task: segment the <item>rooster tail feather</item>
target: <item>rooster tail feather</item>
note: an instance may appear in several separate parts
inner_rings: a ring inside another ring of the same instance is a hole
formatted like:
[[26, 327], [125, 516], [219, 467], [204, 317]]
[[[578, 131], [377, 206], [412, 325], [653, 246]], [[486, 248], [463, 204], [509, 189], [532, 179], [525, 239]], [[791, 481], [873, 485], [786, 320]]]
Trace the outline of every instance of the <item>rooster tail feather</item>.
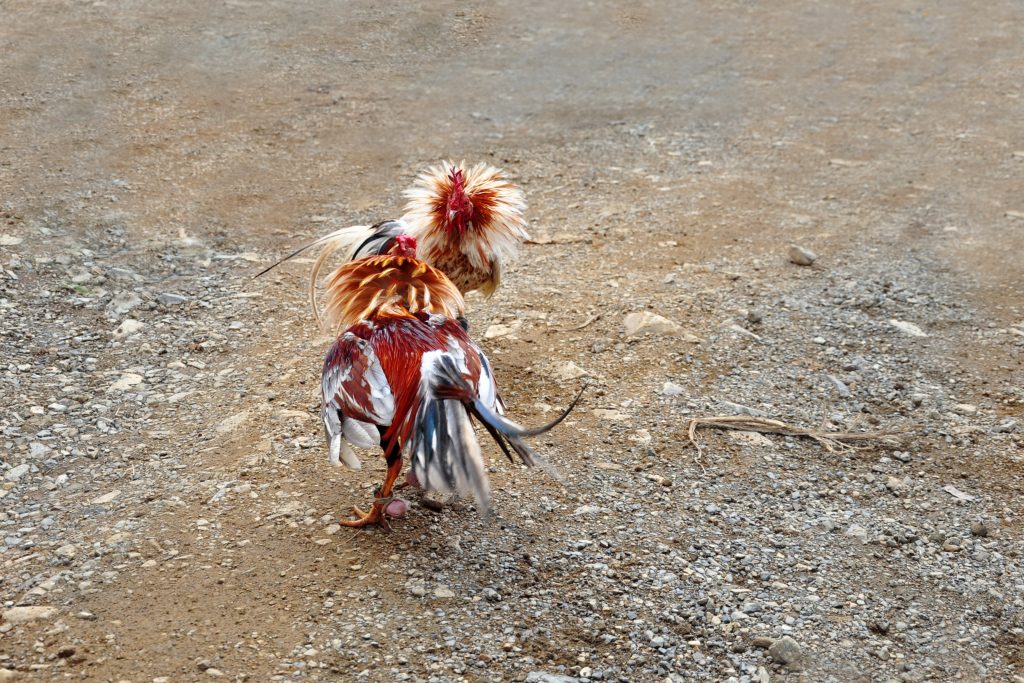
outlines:
[[[575, 407], [583, 393], [582, 389], [570, 406], [552, 422], [537, 428], [528, 429], [506, 418], [484, 403], [460, 371], [456, 360], [451, 354], [438, 352], [433, 358], [424, 358], [423, 378], [429, 378], [424, 400], [415, 421], [412, 452], [413, 472], [424, 486], [453, 490], [466, 490], [467, 483], [483, 509], [489, 507], [486, 501], [486, 480], [479, 448], [470, 428], [470, 415], [480, 422], [508, 459], [513, 462], [512, 450], [526, 466], [539, 466], [558, 481], [562, 479], [557, 470], [531, 448], [523, 438], [545, 433], [561, 422]], [[445, 439], [445, 435], [459, 437]]]
[[529, 467], [538, 466], [555, 479], [561, 481], [562, 477], [559, 472], [525, 442], [523, 437], [535, 433], [542, 433], [557, 424], [559, 420], [546, 427], [543, 431], [528, 430], [489, 409], [483, 402], [478, 399], [466, 406], [470, 413], [481, 423], [511, 462], [515, 462], [508, 450], [509, 446], [519, 457], [523, 464]]
[[282, 258], [272, 264], [255, 275], [251, 278], [254, 280], [269, 272], [278, 266], [320, 243], [323, 238], [309, 243], [299, 248]]
[[[472, 428], [471, 418], [474, 402], [479, 401], [476, 392], [461, 372], [456, 356], [449, 352], [433, 351], [423, 355], [421, 370], [421, 401], [413, 422], [409, 448], [412, 473], [425, 489], [447, 492], [471, 493], [485, 516], [490, 512], [490, 492], [481, 451]], [[507, 446], [501, 441], [501, 433], [493, 431], [493, 427], [485, 425], [508, 456]]]
[[472, 494], [484, 516], [490, 513], [490, 492], [481, 451], [472, 429], [470, 418], [463, 404], [459, 400], [430, 398], [422, 403], [416, 417], [411, 445], [411, 468], [414, 476], [426, 490]]

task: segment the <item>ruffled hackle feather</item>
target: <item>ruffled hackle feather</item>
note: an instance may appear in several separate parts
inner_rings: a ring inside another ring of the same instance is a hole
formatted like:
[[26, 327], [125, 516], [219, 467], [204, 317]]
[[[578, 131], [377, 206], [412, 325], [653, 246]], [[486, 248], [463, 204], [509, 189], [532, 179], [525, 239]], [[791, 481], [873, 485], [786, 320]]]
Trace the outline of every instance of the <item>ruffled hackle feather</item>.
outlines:
[[524, 215], [526, 203], [522, 190], [511, 183], [500, 169], [481, 162], [469, 168], [465, 163], [445, 162], [427, 169], [404, 194], [408, 201], [402, 219], [419, 242], [419, 257], [444, 271], [463, 292], [479, 289], [486, 297], [500, 285], [501, 265], [517, 255], [519, 247], [528, 237]]

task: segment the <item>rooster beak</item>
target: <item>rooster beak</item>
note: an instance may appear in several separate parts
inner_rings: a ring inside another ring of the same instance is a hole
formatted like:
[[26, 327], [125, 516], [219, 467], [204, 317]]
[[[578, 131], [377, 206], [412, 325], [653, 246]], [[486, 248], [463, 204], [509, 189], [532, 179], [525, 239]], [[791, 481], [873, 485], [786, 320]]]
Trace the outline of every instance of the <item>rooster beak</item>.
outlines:
[[457, 216], [458, 212], [454, 210], [449, 210], [448, 213], [448, 220], [449, 222], [453, 222]]

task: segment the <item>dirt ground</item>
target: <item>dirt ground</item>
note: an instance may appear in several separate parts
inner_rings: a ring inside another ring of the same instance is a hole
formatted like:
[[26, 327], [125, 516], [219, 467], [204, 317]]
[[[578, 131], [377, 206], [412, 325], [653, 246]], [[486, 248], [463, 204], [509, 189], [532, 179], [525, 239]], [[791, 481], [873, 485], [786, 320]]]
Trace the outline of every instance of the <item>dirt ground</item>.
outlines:
[[[1024, 5], [1012, 2], [427, 3], [195, 2], [0, 0], [0, 405], [0, 681], [358, 680], [363, 681], [1024, 681], [1024, 266]], [[305, 258], [253, 282], [254, 272], [331, 227], [398, 216], [402, 191], [422, 167], [448, 157], [500, 165], [526, 192], [532, 237], [492, 300], [469, 299], [471, 327], [490, 355], [512, 415], [528, 425], [547, 421], [587, 377], [593, 387], [572, 417], [536, 444], [564, 477], [512, 467], [488, 446], [497, 520], [483, 521], [466, 501], [433, 512], [418, 501], [392, 532], [339, 530], [334, 521], [369, 498], [384, 469], [379, 454], [365, 453], [362, 473], [330, 468], [317, 418], [320, 363], [327, 345], [304, 308]], [[892, 431], [895, 439], [835, 453], [808, 439], [701, 429], [699, 455], [685, 435], [690, 418], [745, 411], [830, 431]], [[677, 323], [671, 333], [627, 336], [624, 316], [646, 310]], [[813, 267], [789, 262], [791, 243], [817, 253]]]

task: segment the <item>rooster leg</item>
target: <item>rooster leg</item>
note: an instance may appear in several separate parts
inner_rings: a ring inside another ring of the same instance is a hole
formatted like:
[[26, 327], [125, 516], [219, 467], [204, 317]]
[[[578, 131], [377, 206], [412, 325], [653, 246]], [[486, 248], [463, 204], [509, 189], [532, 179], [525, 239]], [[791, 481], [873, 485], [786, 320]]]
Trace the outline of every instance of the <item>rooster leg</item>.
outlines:
[[375, 493], [375, 501], [368, 512], [363, 512], [357, 507], [352, 507], [357, 519], [353, 520], [340, 520], [339, 525], [354, 528], [360, 528], [376, 524], [389, 531], [390, 527], [385, 510], [387, 506], [393, 499], [391, 493], [400, 472], [402, 464], [401, 452], [397, 448], [392, 450], [393, 456], [388, 458], [388, 468], [384, 483]]
[[405, 481], [397, 484], [394, 488], [394, 490], [401, 490], [409, 487], [416, 488], [423, 488], [411, 470], [407, 472]]

